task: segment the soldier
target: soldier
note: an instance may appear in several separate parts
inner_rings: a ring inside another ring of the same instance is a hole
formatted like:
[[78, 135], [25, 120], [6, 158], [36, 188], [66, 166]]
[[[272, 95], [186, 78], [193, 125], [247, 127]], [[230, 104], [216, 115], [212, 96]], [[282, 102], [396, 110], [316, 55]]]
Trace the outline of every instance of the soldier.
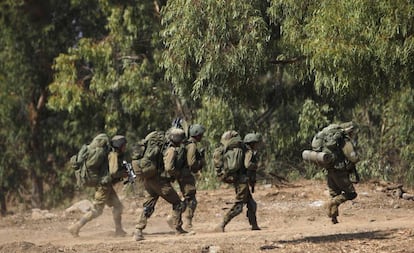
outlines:
[[[353, 141], [357, 139], [352, 139], [355, 131], [355, 124], [348, 122], [349, 123], [338, 124], [332, 124], [321, 131], [332, 132], [334, 131], [331, 129], [338, 129], [338, 134], [329, 134], [325, 135], [324, 143], [335, 142], [329, 139], [330, 136], [336, 136], [335, 144], [336, 148], [330, 148], [322, 147], [322, 151], [328, 153], [332, 153], [332, 162], [326, 166], [327, 172], [327, 184], [331, 198], [327, 204], [327, 211], [328, 217], [330, 217], [333, 224], [337, 224], [338, 222], [339, 210], [338, 209], [341, 204], [349, 200], [354, 200], [357, 196], [353, 183], [359, 183], [359, 176], [356, 170], [356, 164], [359, 160]], [[355, 174], [356, 181], [352, 182], [350, 178], [350, 174]]]
[[[243, 141], [245, 145], [246, 149], [245, 154], [245, 160], [244, 164], [246, 169], [246, 174], [248, 178], [248, 183], [251, 188], [251, 193], [255, 193], [254, 192], [256, 181], [256, 174], [258, 166], [258, 159], [257, 154], [258, 146], [261, 141], [261, 135], [257, 133], [250, 133], [245, 136]], [[247, 215], [249, 223], [252, 227], [252, 230], [261, 230], [257, 224], [256, 209], [257, 211], [257, 204], [253, 198], [252, 194], [248, 194], [249, 196], [247, 204]]]
[[188, 233], [182, 227], [182, 212], [184, 211], [185, 207], [178, 194], [173, 187], [171, 183], [175, 180], [177, 169], [180, 165], [179, 157], [181, 143], [185, 138], [185, 134], [183, 130], [178, 128], [173, 128], [168, 131], [167, 137], [170, 142], [163, 157], [163, 163], [157, 166], [161, 166], [164, 168], [157, 168], [158, 173], [155, 177], [143, 178], [144, 187], [149, 196], [144, 203], [142, 212], [140, 215], [136, 229], [134, 239], [138, 241], [144, 240], [143, 231], [147, 225], [147, 221], [154, 212], [157, 201], [161, 197], [172, 205], [172, 214], [167, 221], [170, 227], [174, 228], [177, 234], [181, 234]]
[[236, 196], [234, 204], [227, 214], [224, 217], [222, 221], [214, 230], [218, 232], [224, 232], [225, 227], [233, 218], [242, 213], [244, 204], [247, 204], [248, 212], [247, 214], [252, 231], [261, 229], [257, 226], [256, 217], [256, 204], [252, 197], [249, 186], [246, 167], [245, 169], [245, 162], [244, 145], [239, 134], [235, 131], [231, 130], [224, 133], [221, 138], [222, 147], [217, 148], [213, 154], [216, 170], [224, 182], [232, 184], [235, 189]]
[[204, 154], [197, 149], [197, 142], [200, 142], [206, 129], [202, 125], [198, 124], [192, 124], [189, 129], [189, 139], [185, 143], [186, 158], [186, 162], [177, 177], [178, 183], [183, 196], [186, 207], [186, 227], [191, 230], [192, 226], [192, 221], [197, 204], [196, 195], [196, 179], [193, 173], [198, 173], [202, 169], [204, 162]]
[[101, 171], [106, 171], [110, 173], [108, 177], [108, 173], [104, 173], [95, 188], [95, 192], [92, 210], [88, 212], [77, 222], [68, 228], [70, 232], [74, 237], [78, 237], [80, 229], [88, 222], [102, 214], [105, 205], [112, 207], [112, 212], [115, 225], [115, 236], [125, 236], [126, 234], [122, 227], [122, 216], [123, 206], [116, 192], [113, 187], [113, 184], [119, 182], [121, 178], [126, 177], [127, 175], [126, 171], [122, 169], [123, 156], [126, 150], [127, 141], [125, 137], [121, 135], [116, 135], [111, 140], [111, 149], [105, 162], [101, 166]]

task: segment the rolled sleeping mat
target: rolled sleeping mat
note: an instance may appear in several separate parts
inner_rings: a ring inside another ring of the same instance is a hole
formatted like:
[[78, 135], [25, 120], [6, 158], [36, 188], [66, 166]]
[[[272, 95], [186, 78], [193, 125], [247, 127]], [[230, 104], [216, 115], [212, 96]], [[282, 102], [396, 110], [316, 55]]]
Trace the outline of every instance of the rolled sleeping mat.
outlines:
[[325, 166], [331, 163], [333, 158], [332, 155], [324, 152], [318, 152], [310, 150], [304, 150], [302, 153], [302, 157], [304, 161], [312, 162], [318, 165]]

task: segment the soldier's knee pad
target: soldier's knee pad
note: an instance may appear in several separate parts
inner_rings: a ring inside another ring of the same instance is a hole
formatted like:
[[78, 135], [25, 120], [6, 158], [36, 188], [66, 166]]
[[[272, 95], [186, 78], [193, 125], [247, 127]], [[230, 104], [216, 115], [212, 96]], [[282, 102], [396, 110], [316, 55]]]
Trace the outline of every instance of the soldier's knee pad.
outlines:
[[153, 208], [155, 207], [149, 206], [148, 207], [144, 207], [143, 209], [143, 213], [146, 218], [149, 218], [153, 213], [155, 209]]
[[235, 204], [233, 208], [233, 211], [234, 215], [237, 215], [241, 213], [243, 209], [243, 203], [239, 202]]
[[344, 194], [347, 199], [348, 200], [352, 200], [356, 198], [357, 197], [357, 193], [355, 192], [349, 192], [351, 193], [346, 193]]
[[186, 203], [187, 207], [191, 209], [195, 209], [196, 208], [198, 203], [195, 197], [188, 199], [186, 199]]
[[180, 203], [173, 204], [173, 210], [175, 211], [184, 212], [186, 208], [186, 203], [183, 201], [178, 202]]

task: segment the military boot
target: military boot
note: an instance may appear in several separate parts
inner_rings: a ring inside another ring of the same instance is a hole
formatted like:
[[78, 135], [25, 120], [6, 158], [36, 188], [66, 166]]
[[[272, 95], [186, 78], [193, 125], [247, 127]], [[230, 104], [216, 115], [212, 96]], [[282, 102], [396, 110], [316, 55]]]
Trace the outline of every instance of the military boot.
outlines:
[[83, 218], [82, 217], [79, 221], [72, 225], [68, 227], [69, 232], [71, 233], [73, 237], [79, 237], [79, 232], [82, 227], [87, 223], [87, 220]]
[[127, 232], [126, 231], [121, 228], [123, 227], [116, 227], [115, 234], [116, 237], [123, 237], [127, 235]]
[[186, 222], [186, 227], [187, 229], [191, 229], [192, 227], [192, 218], [188, 217], [187, 216], [186, 220], [185, 224]]
[[123, 237], [127, 235], [127, 232], [123, 230], [121, 220], [119, 217], [118, 219], [114, 219], [115, 223], [115, 236], [118, 237]]
[[261, 230], [261, 228], [256, 224], [254, 225], [252, 225], [251, 230]]
[[248, 213], [248, 217], [249, 223], [251, 226], [251, 230], [261, 230], [257, 223], [257, 219], [255, 214], [252, 214]]
[[225, 225], [227, 225], [223, 222], [221, 222], [221, 223], [217, 225], [214, 229], [214, 232], [225, 232]]
[[137, 241], [145, 240], [144, 239], [142, 229], [136, 229], [134, 236], [134, 240]]
[[188, 234], [186, 233], [189, 233], [185, 230], [180, 226], [181, 227], [176, 228], [175, 231], [176, 235]]

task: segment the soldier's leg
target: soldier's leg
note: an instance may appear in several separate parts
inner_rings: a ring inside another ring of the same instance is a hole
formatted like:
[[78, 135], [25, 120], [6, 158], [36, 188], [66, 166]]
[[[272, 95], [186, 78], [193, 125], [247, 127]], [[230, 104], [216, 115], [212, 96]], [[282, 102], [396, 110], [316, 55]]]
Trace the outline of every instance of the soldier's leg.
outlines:
[[147, 193], [146, 195], [147, 195], [145, 200], [143, 204], [143, 208], [139, 216], [134, 237], [135, 241], [139, 241], [144, 239], [142, 230], [145, 229], [147, 224], [147, 220], [150, 218], [153, 213], [155, 209], [155, 206], [158, 200], [159, 196], [153, 189], [153, 185], [155, 185], [145, 179], [144, 183], [145, 189]]
[[229, 211], [224, 217], [222, 222], [218, 226], [215, 230], [218, 231], [224, 232], [225, 227], [231, 220], [242, 212], [244, 203], [245, 204], [247, 204], [249, 198], [249, 194], [250, 194], [247, 182], [244, 182], [240, 183], [236, 183], [234, 184], [236, 195], [235, 202], [233, 206]]
[[338, 208], [339, 204], [334, 199], [339, 196], [341, 196], [341, 190], [336, 183], [336, 176], [334, 171], [328, 170], [327, 181], [328, 188], [331, 199], [328, 202], [326, 206], [327, 210], [327, 214], [331, 219], [334, 224], [338, 223], [337, 217], [338, 215]]
[[108, 196], [107, 188], [106, 188], [102, 186], [97, 186], [96, 189], [92, 209], [85, 214], [79, 221], [72, 225], [68, 228], [69, 232], [75, 237], [78, 237], [80, 229], [87, 223], [93, 219], [101, 215], [103, 212], [104, 207], [106, 202], [107, 202]]
[[260, 230], [260, 228], [257, 223], [257, 219], [256, 215], [257, 209], [257, 204], [255, 201], [251, 195], [247, 203], [247, 213], [246, 213], [252, 230]]
[[225, 230], [225, 226], [235, 217], [241, 213], [242, 213], [244, 203], [240, 202], [236, 202], [232, 207], [226, 214], [223, 219], [223, 220], [215, 229], [216, 232], [224, 232]]
[[185, 204], [180, 198], [178, 194], [172, 186], [170, 182], [169, 181], [161, 180], [160, 183], [160, 193], [159, 191], [160, 197], [161, 197], [171, 204], [172, 204], [172, 212], [170, 217], [168, 217], [167, 221], [170, 227], [175, 230], [177, 234], [187, 233], [182, 227], [183, 222], [182, 221], [182, 213], [184, 212], [185, 208]]
[[186, 208], [185, 212], [185, 216], [186, 224], [187, 228], [192, 228], [192, 222], [196, 208], [198, 203], [196, 197], [196, 182], [194, 176], [190, 175], [189, 177], [184, 178], [184, 180], [180, 183], [184, 186], [181, 189], [183, 193]]
[[330, 189], [331, 200], [329, 213], [333, 223], [338, 223], [337, 218], [336, 218], [339, 214], [339, 206], [343, 203], [349, 200], [355, 199], [357, 197], [357, 193], [355, 191], [353, 184], [349, 178], [349, 173], [346, 171], [339, 170], [341, 171], [336, 171], [332, 173], [328, 185]]
[[123, 206], [117, 194], [113, 188], [112, 185], [109, 190], [109, 196], [107, 204], [108, 206], [112, 207], [112, 213], [114, 221], [115, 227], [115, 236], [125, 236], [127, 233], [123, 230], [122, 225], [122, 220]]

